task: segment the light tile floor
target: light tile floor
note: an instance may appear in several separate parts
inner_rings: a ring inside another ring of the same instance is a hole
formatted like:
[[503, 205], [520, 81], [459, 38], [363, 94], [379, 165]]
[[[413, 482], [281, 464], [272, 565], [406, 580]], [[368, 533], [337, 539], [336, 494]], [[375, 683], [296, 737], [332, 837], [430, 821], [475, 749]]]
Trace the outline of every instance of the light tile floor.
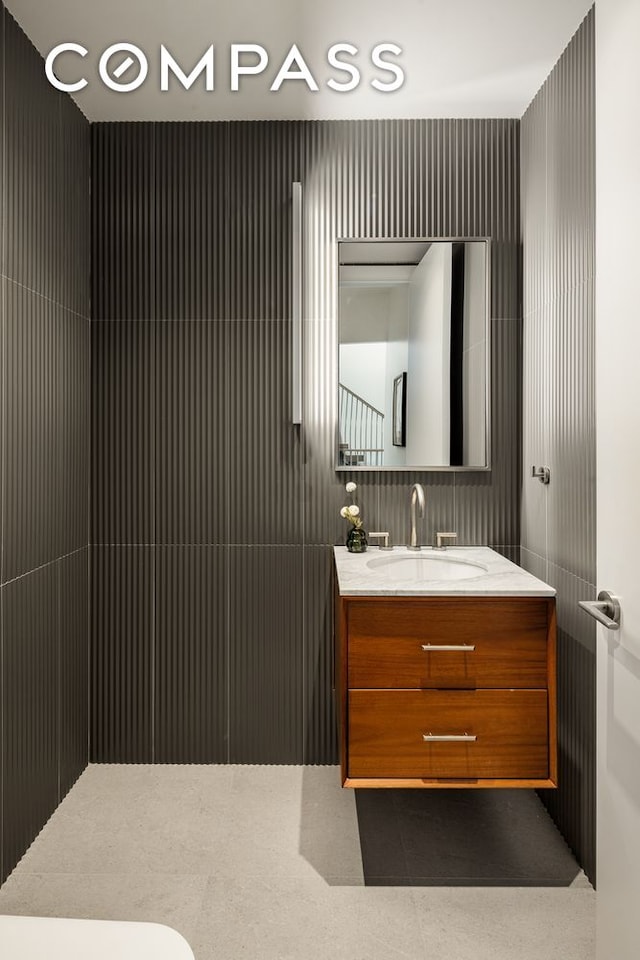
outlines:
[[161, 922], [176, 928], [192, 944], [197, 960], [388, 960], [395, 957], [414, 960], [593, 960], [595, 893], [581, 874], [570, 887], [365, 886], [354, 793], [340, 789], [336, 767], [174, 766], [99, 766], [89, 766], [0, 891], [0, 913]]

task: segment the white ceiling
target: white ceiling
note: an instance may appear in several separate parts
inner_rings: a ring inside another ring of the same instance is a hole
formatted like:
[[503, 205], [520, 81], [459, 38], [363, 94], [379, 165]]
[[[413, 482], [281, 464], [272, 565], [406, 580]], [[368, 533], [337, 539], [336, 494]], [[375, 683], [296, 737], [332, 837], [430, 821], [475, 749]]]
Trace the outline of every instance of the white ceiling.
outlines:
[[[520, 117], [552, 68], [591, 5], [591, 0], [261, 0], [83, 0], [4, 0], [9, 9], [44, 56], [58, 43], [74, 41], [90, 50], [86, 61], [68, 53], [59, 62], [58, 76], [67, 82], [85, 75], [90, 85], [74, 97], [89, 120], [165, 120], [441, 117]], [[98, 80], [97, 65], [100, 55], [110, 44], [123, 41], [138, 45], [149, 57], [150, 71], [145, 85], [127, 95], [109, 90]], [[164, 43], [188, 75], [210, 43], [216, 48], [216, 91], [206, 93], [202, 79], [189, 91], [180, 88], [160, 93], [159, 48]], [[391, 79], [373, 68], [368, 57], [375, 43], [394, 42], [404, 49], [400, 61], [407, 75], [403, 87], [393, 93], [381, 93], [369, 86], [372, 78]], [[231, 43], [258, 43], [269, 52], [269, 65], [263, 75], [243, 78], [239, 92], [229, 91], [229, 47]], [[352, 43], [361, 51], [356, 60], [363, 70], [360, 87], [346, 94], [327, 89], [327, 79], [346, 80], [327, 65], [326, 50], [340, 41]], [[286, 81], [278, 93], [268, 89], [292, 43], [296, 42], [321, 88], [313, 94], [302, 81]]]
[[397, 264], [418, 264], [431, 246], [431, 242], [417, 241], [400, 241], [396, 240], [388, 242], [376, 240], [374, 241], [350, 242], [343, 242], [339, 244], [339, 265], [378, 264], [386, 265]]

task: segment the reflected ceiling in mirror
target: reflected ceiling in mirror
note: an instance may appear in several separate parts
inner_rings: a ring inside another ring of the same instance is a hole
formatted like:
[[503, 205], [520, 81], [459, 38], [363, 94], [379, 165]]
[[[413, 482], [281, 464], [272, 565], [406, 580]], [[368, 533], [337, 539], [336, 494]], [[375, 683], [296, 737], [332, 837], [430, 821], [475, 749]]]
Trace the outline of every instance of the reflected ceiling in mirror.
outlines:
[[486, 470], [490, 468], [489, 379], [490, 368], [489, 275], [489, 241], [485, 239], [423, 239], [415, 240], [342, 240], [338, 241], [339, 269], [339, 383], [336, 470]]

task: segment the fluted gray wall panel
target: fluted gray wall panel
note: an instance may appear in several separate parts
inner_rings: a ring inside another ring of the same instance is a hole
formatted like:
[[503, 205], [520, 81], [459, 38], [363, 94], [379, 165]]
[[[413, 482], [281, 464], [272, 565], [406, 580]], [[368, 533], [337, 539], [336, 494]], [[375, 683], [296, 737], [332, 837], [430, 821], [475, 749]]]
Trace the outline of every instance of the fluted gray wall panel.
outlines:
[[[184, 318], [195, 319], [225, 316], [225, 270], [228, 208], [227, 139], [224, 124], [169, 123], [165, 124], [145, 124], [146, 134], [140, 138], [145, 150], [154, 149], [155, 181], [145, 182], [143, 188], [153, 199], [153, 209], [145, 211], [150, 217], [144, 221], [144, 227], [149, 230], [150, 260], [154, 265], [149, 277], [155, 284], [155, 294], [147, 293], [148, 300], [138, 303], [131, 316], [170, 319]], [[114, 316], [120, 317], [122, 302], [115, 299], [121, 290], [116, 286], [112, 293], [114, 297]], [[124, 205], [115, 216], [129, 216]], [[128, 149], [128, 140], [121, 140], [122, 149]], [[95, 135], [99, 142], [101, 128], [97, 127]], [[113, 232], [116, 242], [120, 232]], [[134, 290], [132, 304], [136, 303]]]
[[547, 488], [531, 477], [532, 466], [548, 465], [550, 447], [548, 429], [550, 409], [547, 379], [551, 365], [551, 312], [549, 307], [543, 307], [528, 315], [524, 320], [523, 341], [523, 434], [522, 545], [534, 553], [546, 557], [547, 545]]
[[156, 405], [156, 367], [155, 363], [157, 326], [154, 322], [92, 323], [91, 335], [92, 351], [91, 389], [92, 403], [92, 542], [110, 544], [142, 544], [155, 542], [156, 519], [155, 504], [157, 410]]
[[305, 546], [303, 559], [304, 571], [303, 620], [304, 641], [303, 660], [304, 684], [304, 703], [303, 707], [304, 727], [303, 759], [305, 763], [318, 764], [331, 764], [336, 762], [337, 752], [337, 735], [334, 694], [335, 684], [334, 674], [335, 666], [334, 647], [326, 638], [332, 636], [334, 611], [334, 590], [333, 549], [328, 546]]
[[[594, 13], [592, 9], [527, 111], [521, 124], [524, 309], [522, 563], [558, 590], [559, 663], [558, 680], [559, 741], [559, 789], [542, 797], [591, 879], [595, 876], [595, 628], [577, 607], [578, 600], [594, 598], [596, 570], [594, 332], [594, 233], [595, 229], [594, 130]], [[549, 465], [552, 480], [547, 488], [530, 478], [531, 466]]]
[[5, 72], [4, 59], [6, 55], [5, 44], [5, 11], [4, 4], [0, 1], [0, 48], [3, 58], [0, 70], [0, 209], [2, 228], [0, 232], [0, 272], [3, 277], [6, 273], [5, 252], [5, 232], [4, 225], [6, 221], [6, 208], [5, 185], [6, 181], [5, 132]]
[[91, 246], [92, 262], [92, 319], [147, 319], [155, 316], [156, 282], [159, 266], [156, 245], [155, 218], [158, 210], [156, 155], [154, 125], [141, 123], [128, 125], [127, 138], [122, 137], [120, 125], [112, 124], [92, 125], [92, 175], [91, 179], [92, 221], [100, 223], [100, 229], [93, 231]]
[[227, 548], [211, 546], [100, 546], [92, 549], [92, 701], [91, 758], [97, 762], [226, 762], [228, 758], [228, 673]]
[[56, 344], [57, 308], [52, 302], [16, 283], [4, 279], [6, 304], [5, 333], [5, 445], [4, 514], [2, 580], [6, 582], [40, 566], [59, 555], [58, 531], [56, 459], [57, 455], [55, 423], [58, 393]]
[[264, 121], [251, 123], [235, 122], [228, 124], [228, 177], [229, 187], [227, 213], [229, 220], [228, 245], [225, 261], [225, 274], [228, 279], [226, 316], [233, 319], [278, 319], [289, 316], [291, 276], [291, 183], [299, 179], [299, 124], [295, 122]]
[[491, 402], [492, 446], [492, 473], [458, 473], [454, 475], [455, 506], [452, 530], [457, 530], [461, 543], [487, 543], [492, 546], [513, 546], [514, 532], [519, 530], [521, 471], [522, 377], [522, 325], [520, 320], [494, 319], [492, 323], [492, 379]]
[[6, 423], [5, 427], [6, 453], [2, 579], [7, 581], [87, 544], [88, 538], [89, 344], [89, 325], [88, 320], [4, 277], [1, 281], [6, 312], [4, 331]]
[[[521, 163], [521, 208], [523, 243], [523, 314], [527, 317], [539, 312], [550, 299], [550, 273], [548, 261], [548, 239], [546, 231], [547, 190], [547, 118], [549, 98], [549, 85], [545, 83], [529, 106], [521, 125], [520, 147]], [[531, 351], [527, 349], [527, 356]]]
[[223, 407], [228, 423], [226, 454], [229, 471], [229, 485], [227, 506], [228, 524], [228, 542], [235, 544], [302, 544], [302, 513], [301, 494], [302, 471], [299, 429], [291, 425], [290, 352], [291, 322], [281, 320], [256, 320], [252, 321], [232, 321], [227, 324], [228, 350], [228, 381], [227, 402]]
[[158, 762], [181, 763], [226, 763], [228, 756], [228, 657], [226, 592], [228, 583], [227, 548], [206, 546], [173, 546], [156, 548], [155, 555], [154, 621], [155, 625], [154, 650], [154, 760]]
[[[94, 211], [99, 222], [94, 241], [94, 319], [150, 319], [279, 318], [289, 315], [291, 183], [297, 176], [299, 147], [296, 122], [164, 124], [127, 124], [125, 137], [119, 124], [94, 124]], [[122, 203], [111, 204], [112, 196], [122, 197]]]
[[57, 234], [55, 251], [58, 257], [60, 301], [68, 310], [89, 320], [91, 313], [91, 197], [90, 190], [91, 158], [90, 127], [87, 120], [70, 97], [61, 93], [59, 101], [59, 133], [60, 175], [56, 186], [57, 196]]
[[57, 581], [58, 670], [59, 686], [58, 744], [59, 756], [59, 799], [63, 798], [87, 765], [89, 736], [88, 721], [88, 677], [89, 577], [89, 547], [85, 546], [56, 563]]
[[63, 254], [59, 247], [61, 225], [59, 219], [61, 204], [59, 189], [61, 183], [62, 155], [59, 133], [59, 107], [60, 95], [47, 81], [39, 54], [10, 15], [5, 12], [5, 47], [4, 52], [5, 90], [4, 109], [6, 176], [7, 180], [5, 215], [6, 266], [4, 272], [22, 285], [58, 302], [62, 302], [63, 276], [60, 267]]
[[[6, 176], [5, 165], [5, 127], [4, 90], [5, 86], [4, 75], [4, 60], [0, 69], [0, 225], [0, 370], [2, 370], [2, 382], [0, 386], [0, 478], [4, 478], [4, 352], [6, 297], [6, 286], [4, 278], [6, 272], [5, 255], [5, 235], [6, 209], [5, 186]], [[5, 54], [5, 12], [4, 5], [0, 1], [0, 49], [3, 59]], [[4, 544], [3, 523], [4, 509], [0, 503], [0, 543]], [[2, 848], [0, 840], [0, 882], [2, 877]], [[0, 655], [2, 651], [2, 632], [0, 615]], [[2, 773], [0, 768], [0, 792], [2, 789]], [[2, 564], [0, 559], [0, 583], [2, 579]], [[0, 713], [2, 709], [1, 694], [0, 695]]]
[[291, 322], [283, 320], [206, 322], [186, 321], [100, 322], [93, 326], [93, 539], [95, 543], [128, 544], [144, 543], [193, 544], [302, 542], [301, 486], [302, 460], [299, 432], [291, 425], [289, 373]]
[[[182, 320], [149, 326], [141, 325], [154, 392], [146, 409], [149, 420], [141, 419], [140, 428], [142, 434], [153, 422], [155, 429], [155, 460], [147, 477], [147, 495], [156, 512], [151, 525], [156, 542], [163, 544], [224, 544], [229, 520], [227, 506], [230, 469], [228, 444], [229, 428], [227, 399], [229, 384], [226, 324]], [[144, 459], [150, 452], [144, 447], [132, 450], [132, 477], [141, 476], [147, 468]], [[122, 334], [121, 325], [111, 323], [109, 336], [118, 338]], [[132, 404], [137, 409], [141, 396], [135, 393], [136, 383], [132, 381]], [[127, 413], [124, 407], [120, 414], [126, 420]], [[120, 427], [126, 435], [126, 422]], [[138, 379], [137, 390], [143, 386]]]
[[229, 547], [229, 608], [230, 630], [229, 661], [229, 761], [233, 763], [303, 763], [304, 757], [303, 592], [303, 547], [260, 546], [244, 547]]
[[89, 124], [69, 97], [55, 90], [46, 80], [43, 59], [0, 2], [0, 173], [2, 228], [0, 247], [0, 359], [2, 366], [0, 393], [0, 479], [3, 493], [1, 522], [0, 737], [0, 882], [7, 876], [88, 761], [88, 690], [87, 585], [89, 466], [89, 272], [90, 142]]
[[90, 432], [90, 323], [84, 318], [66, 310], [58, 309], [56, 374], [57, 396], [55, 413], [57, 422], [56, 451], [56, 471], [57, 487], [56, 501], [58, 556], [64, 556], [88, 545], [89, 531]]
[[[519, 545], [521, 283], [519, 203], [519, 124], [513, 120], [94, 125], [94, 163], [94, 316], [93, 335], [93, 539], [98, 544], [211, 545], [229, 548], [227, 640], [229, 759], [244, 762], [322, 762], [335, 761], [335, 724], [331, 688], [332, 632], [329, 545], [345, 540], [345, 523], [339, 516], [347, 475], [335, 473], [337, 237], [491, 236], [493, 361], [494, 456], [492, 472], [480, 475], [376, 473], [358, 475], [359, 496], [368, 528], [391, 529], [395, 543], [407, 542], [408, 486], [417, 479], [427, 485], [428, 513], [421, 535], [428, 543], [437, 529], [459, 529], [463, 540], [512, 547]], [[303, 183], [305, 288], [304, 325], [304, 426], [290, 425], [291, 181]], [[163, 734], [174, 758], [194, 756], [200, 746], [184, 728], [193, 679], [188, 667], [192, 656], [210, 671], [207, 649], [195, 642], [171, 689], [171, 724]], [[185, 578], [167, 608], [147, 606], [154, 646], [181, 611], [186, 632], [193, 632], [185, 602], [196, 567], [181, 569], [177, 558], [165, 575]], [[106, 682], [98, 665], [119, 654], [115, 634], [96, 635], [93, 683], [104, 691]], [[113, 685], [94, 706], [93, 732], [98, 737], [119, 696]], [[95, 604], [119, 603], [113, 585], [93, 577]], [[263, 690], [259, 671], [281, 671]], [[103, 573], [118, 583], [116, 559]]]
[[90, 691], [92, 714], [91, 737], [91, 760], [98, 762], [149, 762], [153, 761], [154, 669], [154, 602], [155, 550], [149, 547], [117, 546], [94, 546], [91, 557], [91, 661], [92, 681]]
[[554, 481], [547, 491], [547, 555], [550, 561], [586, 581], [594, 583], [596, 578], [596, 493], [594, 303], [594, 279], [590, 278], [560, 293], [552, 308], [551, 348], [552, 366], [549, 372], [551, 376], [548, 460]]
[[562, 291], [573, 289], [594, 276], [595, 248], [595, 206], [594, 193], [595, 171], [595, 15], [593, 7], [548, 79], [547, 140], [547, 207], [548, 241], [550, 292], [552, 300]]
[[56, 573], [55, 564], [48, 565], [2, 587], [3, 643], [2, 702], [3, 751], [2, 842], [3, 860], [2, 881], [8, 875], [53, 811], [59, 800], [58, 777], [58, 674]]

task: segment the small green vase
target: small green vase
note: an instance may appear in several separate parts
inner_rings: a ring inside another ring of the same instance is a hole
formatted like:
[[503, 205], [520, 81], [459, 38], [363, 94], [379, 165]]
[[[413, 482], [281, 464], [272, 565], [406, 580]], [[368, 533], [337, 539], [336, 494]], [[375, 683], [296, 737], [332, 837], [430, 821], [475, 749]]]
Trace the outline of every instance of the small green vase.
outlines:
[[346, 541], [346, 546], [348, 551], [354, 553], [364, 553], [367, 549], [367, 538], [366, 531], [362, 528], [352, 527], [348, 534]]

